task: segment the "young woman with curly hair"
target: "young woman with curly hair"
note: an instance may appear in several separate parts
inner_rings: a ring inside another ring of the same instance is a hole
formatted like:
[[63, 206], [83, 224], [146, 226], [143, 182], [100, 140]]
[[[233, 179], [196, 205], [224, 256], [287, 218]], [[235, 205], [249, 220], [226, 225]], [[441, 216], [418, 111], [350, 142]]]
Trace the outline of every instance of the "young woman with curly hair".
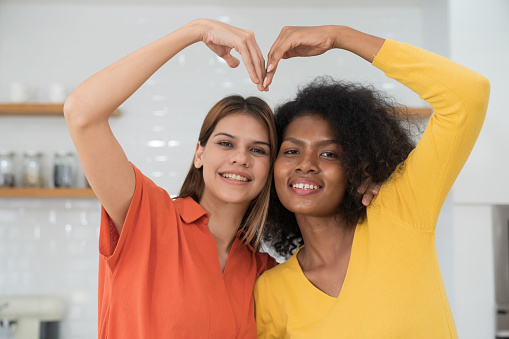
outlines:
[[[489, 95], [489, 83], [484, 77], [449, 60], [415, 47], [365, 34], [344, 26], [285, 27], [269, 52], [267, 74], [264, 85], [270, 85], [279, 60], [299, 56], [315, 56], [335, 48], [347, 50], [361, 57], [416, 92], [435, 109], [419, 142], [414, 146], [398, 109], [381, 94], [369, 88], [322, 78], [301, 90], [296, 98], [276, 110], [276, 123], [279, 139], [279, 152], [275, 163], [272, 204], [265, 239], [281, 256], [293, 255], [284, 263], [264, 273], [255, 283], [256, 318], [259, 338], [458, 338], [440, 273], [435, 246], [435, 227], [441, 207], [475, 142], [485, 117]], [[369, 207], [364, 206], [362, 195], [367, 185], [374, 182], [382, 183], [378, 195]]]

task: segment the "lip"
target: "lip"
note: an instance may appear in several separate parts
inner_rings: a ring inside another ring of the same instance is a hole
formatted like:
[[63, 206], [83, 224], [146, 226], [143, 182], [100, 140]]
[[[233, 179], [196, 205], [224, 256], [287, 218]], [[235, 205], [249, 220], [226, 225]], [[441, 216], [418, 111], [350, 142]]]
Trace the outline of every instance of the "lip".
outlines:
[[[218, 173], [221, 179], [230, 184], [239, 185], [245, 185], [252, 181], [252, 177], [248, 174], [244, 172], [240, 171], [232, 170], [227, 170]], [[232, 180], [228, 178], [223, 177], [224, 174], [233, 174], [238, 175], [242, 177], [247, 178], [248, 181], [242, 181]]]
[[[308, 178], [299, 178], [290, 181], [288, 186], [291, 191], [298, 195], [302, 196], [306, 196], [314, 194], [320, 192], [323, 187], [321, 184], [315, 181]], [[308, 190], [292, 187], [297, 184], [306, 184], [314, 186], [318, 186], [318, 189], [306, 189]]]

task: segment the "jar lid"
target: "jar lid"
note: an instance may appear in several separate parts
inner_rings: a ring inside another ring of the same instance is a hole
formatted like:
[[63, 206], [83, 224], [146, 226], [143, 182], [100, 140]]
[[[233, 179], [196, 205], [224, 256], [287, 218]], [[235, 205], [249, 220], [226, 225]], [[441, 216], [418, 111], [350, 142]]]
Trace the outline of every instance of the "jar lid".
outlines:
[[55, 151], [55, 156], [63, 157], [68, 156], [73, 156], [75, 155], [74, 152], [70, 151], [57, 151], [56, 153]]
[[27, 156], [42, 156], [42, 152], [33, 150], [28, 150], [24, 152], [24, 155]]

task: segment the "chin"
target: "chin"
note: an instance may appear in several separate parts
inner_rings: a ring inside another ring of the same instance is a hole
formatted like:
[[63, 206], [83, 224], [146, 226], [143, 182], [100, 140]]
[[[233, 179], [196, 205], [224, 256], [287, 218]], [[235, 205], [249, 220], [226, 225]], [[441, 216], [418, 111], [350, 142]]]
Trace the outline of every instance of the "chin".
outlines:
[[284, 207], [290, 211], [291, 212], [297, 214], [311, 214], [315, 212], [316, 212], [316, 208], [315, 208], [312, 206], [304, 206], [301, 204], [289, 203], [291, 204], [286, 203], [282, 203]]
[[224, 195], [221, 200], [225, 203], [231, 204], [246, 205], [250, 203], [250, 202], [255, 198], [251, 199], [248, 197], [243, 196], [241, 197], [236, 197], [232, 195]]
[[325, 209], [321, 206], [295, 204], [283, 204], [283, 206], [291, 212], [295, 214], [317, 217], [333, 217], [336, 213], [336, 209], [331, 210]]

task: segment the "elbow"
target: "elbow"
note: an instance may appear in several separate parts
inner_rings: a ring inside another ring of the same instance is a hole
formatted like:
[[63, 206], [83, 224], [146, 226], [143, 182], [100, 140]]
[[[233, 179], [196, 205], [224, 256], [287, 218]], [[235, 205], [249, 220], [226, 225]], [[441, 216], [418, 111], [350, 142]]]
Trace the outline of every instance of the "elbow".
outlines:
[[490, 94], [491, 85], [488, 79], [483, 76], [478, 74], [476, 78], [469, 84], [473, 90], [475, 94], [472, 98], [476, 98], [475, 102], [472, 103], [472, 107], [478, 112], [484, 116], [485, 116], [487, 111]]
[[478, 82], [478, 86], [479, 90], [482, 95], [482, 97], [488, 100], [489, 98], [491, 87], [489, 80], [485, 77], [481, 75], [480, 74]]
[[75, 112], [75, 103], [71, 93], [66, 99], [64, 103], [63, 109], [63, 113], [66, 120], [66, 122], [70, 121], [73, 116], [74, 118]]
[[83, 102], [76, 98], [76, 96], [71, 93], [67, 98], [64, 103], [63, 111], [66, 122], [69, 129], [84, 128], [92, 123], [90, 114], [87, 114], [87, 110]]

